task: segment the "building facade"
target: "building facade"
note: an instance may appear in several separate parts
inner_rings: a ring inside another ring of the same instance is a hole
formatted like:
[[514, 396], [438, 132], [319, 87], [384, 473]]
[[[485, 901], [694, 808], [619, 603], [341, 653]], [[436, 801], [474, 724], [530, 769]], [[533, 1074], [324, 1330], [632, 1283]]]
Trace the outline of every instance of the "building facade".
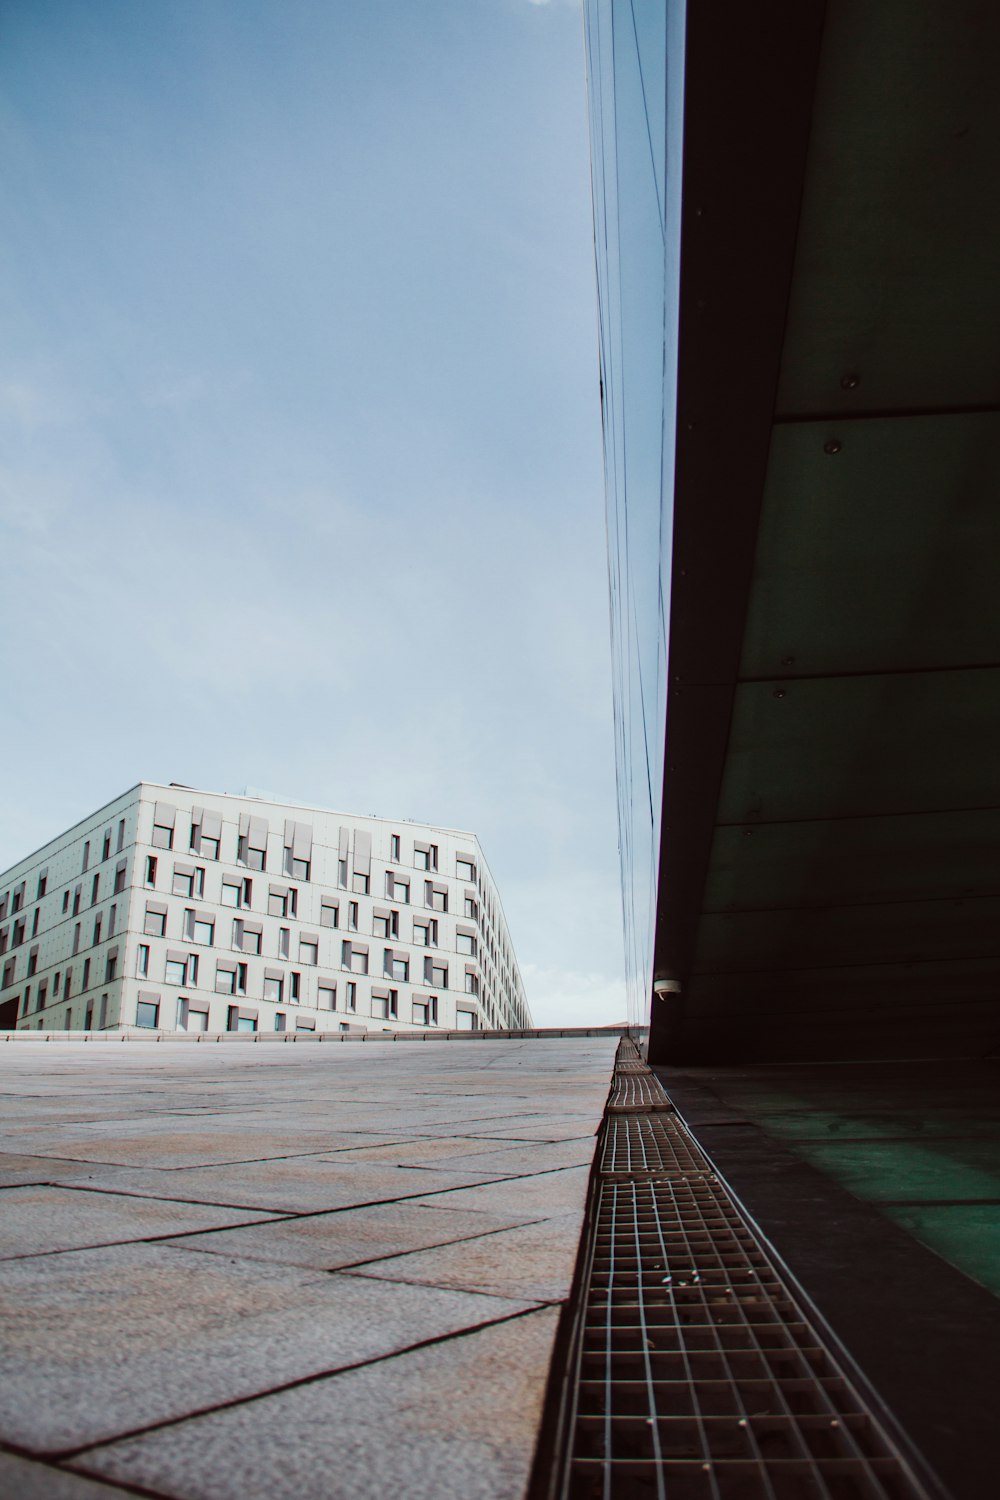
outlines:
[[498, 893], [474, 834], [453, 830], [142, 782], [0, 876], [0, 1028], [23, 1030], [96, 1030], [136, 1026], [166, 1032], [516, 1029], [532, 1025]]

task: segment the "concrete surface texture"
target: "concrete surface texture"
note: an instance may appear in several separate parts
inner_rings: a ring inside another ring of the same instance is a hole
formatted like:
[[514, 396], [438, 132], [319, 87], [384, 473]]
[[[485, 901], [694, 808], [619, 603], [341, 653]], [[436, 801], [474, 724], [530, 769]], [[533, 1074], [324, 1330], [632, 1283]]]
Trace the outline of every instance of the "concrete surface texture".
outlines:
[[418, 1500], [519, 1500], [528, 1482], [560, 1306], [570, 1292], [589, 1173], [618, 1044], [616, 1036], [328, 1048], [127, 1045], [95, 1047], [20, 1039], [2, 1053], [3, 1137], [0, 1148], [0, 1494], [90, 1500], [137, 1492], [177, 1500], [335, 1500], [394, 1492]]

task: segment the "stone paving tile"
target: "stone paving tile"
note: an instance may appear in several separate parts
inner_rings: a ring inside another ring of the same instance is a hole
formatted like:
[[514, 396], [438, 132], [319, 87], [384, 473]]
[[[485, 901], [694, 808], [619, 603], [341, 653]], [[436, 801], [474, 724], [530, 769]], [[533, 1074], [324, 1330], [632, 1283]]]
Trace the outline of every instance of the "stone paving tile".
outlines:
[[0, 1187], [51, 1181], [57, 1172], [63, 1176], [79, 1175], [86, 1172], [86, 1164], [76, 1164], [47, 1157], [7, 1152], [0, 1154]]
[[0, 1439], [35, 1452], [56, 1453], [265, 1391], [287, 1382], [376, 1358], [526, 1309], [530, 1302], [274, 1266], [158, 1245], [128, 1245], [6, 1262], [0, 1269]]
[[121, 1489], [108, 1483], [86, 1478], [64, 1469], [32, 1461], [0, 1449], [0, 1494], [11, 1500], [121, 1500], [134, 1492]]
[[[296, 1157], [217, 1166], [164, 1169], [97, 1166], [84, 1178], [88, 1186], [144, 1197], [228, 1205], [247, 1210], [256, 1209], [290, 1213], [340, 1209], [452, 1190], [456, 1185], [489, 1182], [505, 1175], [498, 1170], [438, 1171], [431, 1167], [400, 1167], [360, 1162], [351, 1166], [335, 1155], [328, 1157]], [[52, 1181], [61, 1181], [59, 1173], [52, 1173]]]
[[419, 1500], [521, 1500], [529, 1477], [557, 1320], [556, 1310], [546, 1309], [388, 1360], [87, 1453], [73, 1466], [183, 1500], [356, 1500], [360, 1497], [396, 1496]]
[[142, 1122], [142, 1128], [137, 1130], [134, 1123], [102, 1122], [84, 1134], [77, 1126], [71, 1136], [64, 1131], [33, 1132], [17, 1142], [40, 1158], [48, 1154], [61, 1159], [112, 1165], [163, 1168], [223, 1165], [325, 1152], [342, 1146], [371, 1144], [373, 1137], [355, 1132], [299, 1129], [278, 1130], [265, 1115], [256, 1129], [236, 1131], [214, 1128], [211, 1115], [202, 1123], [192, 1126], [186, 1118], [181, 1129], [177, 1122], [159, 1117]]
[[575, 1212], [433, 1249], [396, 1256], [354, 1268], [350, 1274], [388, 1280], [477, 1291], [544, 1302], [558, 1302], [568, 1298], [578, 1255], [583, 1219], [583, 1212]]
[[597, 1136], [592, 1136], [564, 1141], [531, 1143], [513, 1142], [495, 1146], [493, 1150], [465, 1154], [452, 1160], [446, 1157], [436, 1159], [434, 1165], [438, 1170], [445, 1171], [458, 1167], [468, 1170], [487, 1170], [514, 1176], [530, 1175], [564, 1167], [588, 1166], [592, 1163], [596, 1148]]
[[177, 1243], [187, 1249], [330, 1271], [369, 1260], [374, 1256], [391, 1256], [516, 1227], [532, 1218], [531, 1214], [494, 1214], [480, 1211], [440, 1210], [433, 1207], [408, 1202], [365, 1207], [327, 1214], [277, 1220], [265, 1225], [187, 1236]]
[[221, 1228], [273, 1216], [265, 1211], [250, 1211], [98, 1192], [78, 1190], [72, 1186], [23, 1185], [7, 1188], [0, 1196], [0, 1261], [36, 1254], [132, 1241], [154, 1236], [179, 1234], [192, 1230]]
[[478, 1210], [495, 1213], [524, 1213], [527, 1217], [537, 1212], [539, 1217], [550, 1217], [582, 1207], [586, 1197], [589, 1175], [588, 1168], [577, 1167], [520, 1177], [514, 1180], [475, 1185], [436, 1195], [428, 1201], [440, 1209]]

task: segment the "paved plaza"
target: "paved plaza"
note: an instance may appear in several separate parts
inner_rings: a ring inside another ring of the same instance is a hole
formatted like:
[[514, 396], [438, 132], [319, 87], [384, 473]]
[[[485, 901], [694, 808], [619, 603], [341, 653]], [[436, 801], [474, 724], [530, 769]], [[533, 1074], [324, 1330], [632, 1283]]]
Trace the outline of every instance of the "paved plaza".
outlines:
[[619, 1040], [614, 1036], [329, 1045], [21, 1039], [0, 1045], [4, 1132], [0, 1157], [0, 1492], [26, 1500], [104, 1500], [136, 1492], [178, 1500], [324, 1500], [394, 1493], [409, 1500], [520, 1500], [528, 1481], [558, 1316], [573, 1277], [591, 1163]]

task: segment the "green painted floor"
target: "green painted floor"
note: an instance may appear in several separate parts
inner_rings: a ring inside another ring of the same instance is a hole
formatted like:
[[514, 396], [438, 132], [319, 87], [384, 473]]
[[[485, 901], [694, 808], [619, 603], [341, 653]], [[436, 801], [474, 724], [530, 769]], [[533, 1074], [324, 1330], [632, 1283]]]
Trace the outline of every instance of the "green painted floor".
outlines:
[[711, 1085], [726, 1102], [861, 1199], [870, 1202], [935, 1252], [1000, 1297], [1000, 1062], [949, 1063], [922, 1063], [760, 1068], [729, 1072], [722, 1087], [716, 1074]]

